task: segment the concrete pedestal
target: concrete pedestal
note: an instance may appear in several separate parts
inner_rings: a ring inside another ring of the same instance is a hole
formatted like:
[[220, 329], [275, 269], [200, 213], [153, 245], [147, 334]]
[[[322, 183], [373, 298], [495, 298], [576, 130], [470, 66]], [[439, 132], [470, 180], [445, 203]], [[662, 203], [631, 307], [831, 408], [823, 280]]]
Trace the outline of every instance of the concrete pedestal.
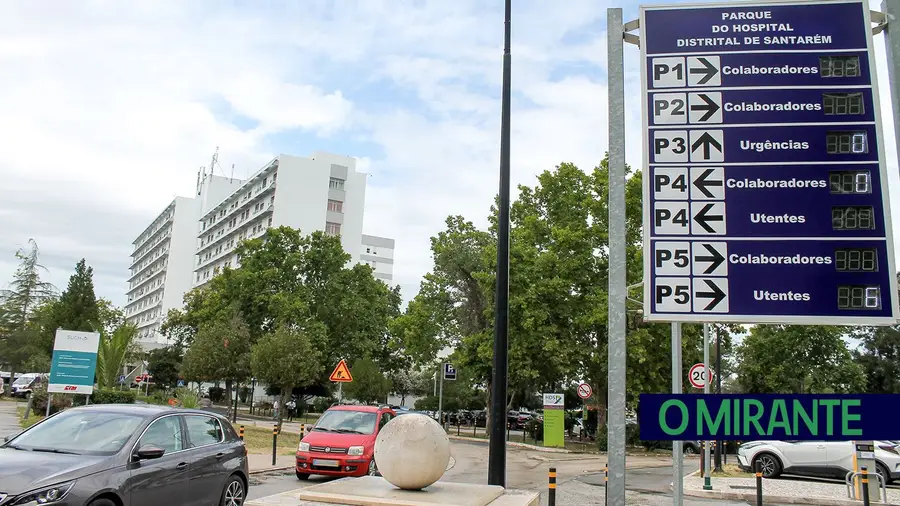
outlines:
[[360, 478], [347, 478], [246, 502], [244, 506], [317, 506], [324, 505], [361, 506], [536, 506], [540, 505], [539, 494], [533, 492], [506, 490], [498, 486], [438, 482], [420, 491], [412, 491], [400, 490], [382, 478], [368, 476]]

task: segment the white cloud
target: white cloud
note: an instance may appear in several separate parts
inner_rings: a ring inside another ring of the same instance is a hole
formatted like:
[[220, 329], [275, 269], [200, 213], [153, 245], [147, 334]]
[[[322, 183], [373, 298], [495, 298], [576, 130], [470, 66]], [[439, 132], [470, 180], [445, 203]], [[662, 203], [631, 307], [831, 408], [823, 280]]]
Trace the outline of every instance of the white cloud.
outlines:
[[[459, 213], [482, 225], [498, 188], [502, 35], [502, 5], [478, 1], [308, 0], [285, 3], [194, 2], [178, 5], [153, 1], [56, 3], [4, 2], [0, 7], [0, 178], [17, 199], [0, 202], [0, 282], [9, 278], [14, 267], [12, 253], [33, 235], [52, 264], [54, 282], [63, 287], [74, 262], [83, 255], [97, 268], [99, 293], [122, 302], [131, 240], [176, 195], [192, 191], [198, 167], [207, 164], [217, 145], [225, 172], [235, 163], [237, 177], [253, 171], [277, 153], [307, 154], [327, 143], [336, 151], [360, 156], [359, 170], [370, 173], [365, 232], [397, 238], [395, 278], [409, 298], [430, 266], [429, 238], [442, 229], [445, 216]], [[566, 2], [566, 7], [537, 0], [516, 2], [513, 24], [512, 184], [534, 184], [534, 174], [569, 160], [587, 170], [599, 162], [607, 148], [605, 3], [583, 0]], [[635, 169], [641, 166], [638, 49], [626, 46], [627, 160]], [[888, 141], [890, 167], [896, 167], [893, 143]], [[880, 74], [883, 90], [889, 89], [886, 72]], [[896, 171], [891, 171], [891, 183], [900, 184]]]

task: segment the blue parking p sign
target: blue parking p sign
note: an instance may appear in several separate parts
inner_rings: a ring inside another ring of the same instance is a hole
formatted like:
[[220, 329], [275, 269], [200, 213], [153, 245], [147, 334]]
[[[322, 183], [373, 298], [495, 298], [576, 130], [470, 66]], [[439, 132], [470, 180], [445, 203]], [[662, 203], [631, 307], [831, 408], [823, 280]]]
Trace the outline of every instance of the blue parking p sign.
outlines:
[[449, 363], [444, 363], [444, 380], [457, 380], [457, 372], [454, 366]]

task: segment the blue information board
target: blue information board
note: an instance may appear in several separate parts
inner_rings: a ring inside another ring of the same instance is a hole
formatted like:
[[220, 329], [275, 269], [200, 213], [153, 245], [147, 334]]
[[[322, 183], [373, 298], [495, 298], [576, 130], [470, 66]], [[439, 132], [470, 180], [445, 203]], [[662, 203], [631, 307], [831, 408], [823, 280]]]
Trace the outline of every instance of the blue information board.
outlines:
[[643, 5], [640, 14], [643, 97], [645, 318], [649, 321], [884, 325], [898, 323], [897, 284], [880, 112], [868, 3], [864, 1], [800, 1]]

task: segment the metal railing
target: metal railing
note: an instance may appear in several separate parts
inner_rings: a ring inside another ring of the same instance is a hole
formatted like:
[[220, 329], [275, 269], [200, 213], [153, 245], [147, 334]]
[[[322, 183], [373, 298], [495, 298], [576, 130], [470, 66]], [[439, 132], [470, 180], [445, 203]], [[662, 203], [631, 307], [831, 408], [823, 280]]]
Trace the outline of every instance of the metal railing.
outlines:
[[[860, 480], [864, 472], [860, 471], [855, 472], [851, 471], [846, 474], [845, 483], [847, 488], [848, 498], [855, 500], [860, 500], [860, 498], [856, 496], [856, 489], [855, 482], [858, 476]], [[879, 473], [872, 473], [868, 476], [875, 476], [881, 493], [882, 503], [888, 504], [886, 486], [884, 478]]]

